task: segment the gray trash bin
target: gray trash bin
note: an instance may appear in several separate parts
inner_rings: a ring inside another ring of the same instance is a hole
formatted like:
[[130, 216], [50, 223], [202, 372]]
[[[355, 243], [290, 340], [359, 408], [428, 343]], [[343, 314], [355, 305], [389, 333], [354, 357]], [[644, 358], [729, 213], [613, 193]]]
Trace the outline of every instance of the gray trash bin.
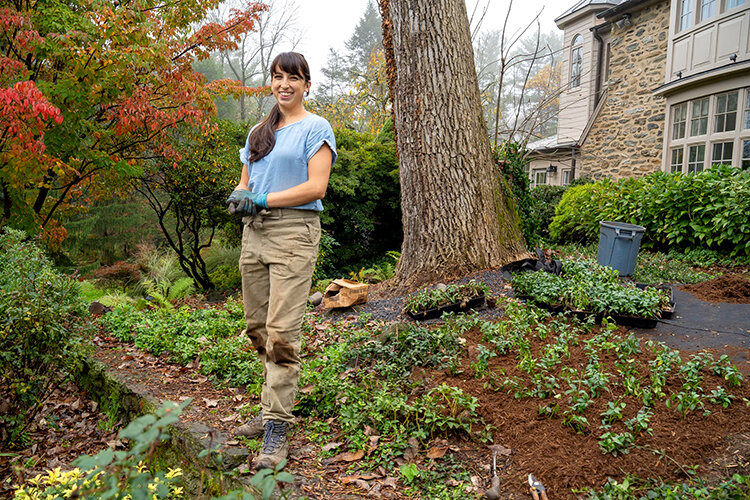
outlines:
[[619, 222], [601, 221], [597, 260], [600, 265], [610, 267], [617, 270], [621, 276], [628, 276], [632, 274], [635, 268], [640, 244], [645, 228], [641, 226]]

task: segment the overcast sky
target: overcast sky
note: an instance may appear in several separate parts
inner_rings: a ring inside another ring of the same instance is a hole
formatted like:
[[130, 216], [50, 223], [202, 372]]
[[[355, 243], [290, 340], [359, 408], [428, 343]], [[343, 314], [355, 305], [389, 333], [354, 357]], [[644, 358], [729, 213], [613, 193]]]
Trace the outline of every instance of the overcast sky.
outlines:
[[[304, 36], [296, 51], [303, 53], [311, 66], [311, 74], [313, 82], [318, 81], [322, 78], [321, 69], [325, 64], [330, 48], [343, 51], [345, 41], [349, 38], [366, 8], [368, 0], [297, 0], [298, 10], [298, 26], [304, 30]], [[574, 4], [577, 0], [516, 0], [513, 4], [509, 25], [516, 27], [526, 26], [540, 10], [544, 9], [540, 18], [543, 33], [555, 28], [554, 19]], [[507, 11], [508, 0], [489, 0], [489, 9], [482, 24], [482, 29], [501, 29]], [[468, 16], [477, 0], [467, 0]], [[485, 5], [488, 0], [479, 0], [481, 5]]]

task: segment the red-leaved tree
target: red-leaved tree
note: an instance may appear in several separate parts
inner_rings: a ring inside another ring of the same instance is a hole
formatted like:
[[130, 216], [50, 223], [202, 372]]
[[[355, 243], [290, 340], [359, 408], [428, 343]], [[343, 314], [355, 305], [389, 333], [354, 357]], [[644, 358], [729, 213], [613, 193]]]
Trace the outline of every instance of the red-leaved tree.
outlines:
[[264, 5], [250, 2], [222, 24], [210, 23], [194, 29], [220, 0], [182, 0], [174, 3], [157, 0], [114, 1], [110, 0], [38, 0], [34, 2], [11, 0], [0, 11], [0, 170], [2, 205], [0, 224], [9, 224], [35, 232], [41, 230], [53, 247], [67, 236], [61, 222], [71, 215], [86, 209], [93, 200], [125, 193], [132, 179], [142, 174], [146, 160], [158, 158], [180, 161], [180, 146], [169, 131], [180, 124], [207, 131], [213, 127], [211, 119], [215, 112], [213, 100], [217, 95], [255, 94], [265, 89], [250, 89], [229, 81], [206, 82], [202, 75], [191, 70], [193, 61], [207, 57], [212, 50], [233, 50], [240, 36], [252, 29]]

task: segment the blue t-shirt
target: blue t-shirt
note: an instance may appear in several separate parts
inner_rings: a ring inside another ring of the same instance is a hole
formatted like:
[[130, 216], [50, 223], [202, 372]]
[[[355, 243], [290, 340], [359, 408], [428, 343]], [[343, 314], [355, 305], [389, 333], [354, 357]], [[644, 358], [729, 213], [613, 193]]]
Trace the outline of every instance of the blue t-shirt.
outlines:
[[[337, 156], [335, 139], [333, 131], [326, 119], [314, 114], [308, 114], [305, 118], [275, 131], [276, 142], [270, 153], [258, 161], [248, 165], [249, 151], [249, 134], [244, 148], [239, 150], [241, 162], [248, 169], [249, 179], [248, 186], [251, 191], [258, 193], [278, 192], [298, 185], [308, 180], [308, 162], [317, 153], [324, 143], [328, 144], [332, 152], [332, 165], [336, 160]], [[322, 211], [323, 207], [320, 199], [291, 208]]]

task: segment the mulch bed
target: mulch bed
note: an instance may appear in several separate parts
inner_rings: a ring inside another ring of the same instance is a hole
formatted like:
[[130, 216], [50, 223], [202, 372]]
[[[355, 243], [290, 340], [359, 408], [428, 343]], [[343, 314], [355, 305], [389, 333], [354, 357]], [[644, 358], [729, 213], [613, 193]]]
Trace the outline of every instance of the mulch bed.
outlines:
[[[590, 423], [590, 431], [584, 436], [562, 425], [562, 415], [549, 419], [538, 415], [537, 406], [543, 402], [534, 398], [517, 401], [512, 395], [485, 388], [486, 379], [476, 379], [470, 364], [477, 356], [477, 344], [481, 342], [481, 333], [475, 329], [465, 335], [468, 354], [462, 361], [462, 373], [452, 377], [446, 372], [424, 370], [414, 378], [426, 378], [432, 386], [444, 383], [458, 387], [480, 399], [480, 416], [495, 428], [493, 442], [514, 450], [509, 457], [499, 457], [498, 466], [502, 463], [502, 485], [507, 495], [524, 493], [527, 475], [532, 472], [548, 489], [550, 498], [574, 498], [570, 489], [601, 488], [611, 476], [621, 481], [627, 474], [645, 478], [659, 478], [666, 482], [683, 482], [688, 480], [687, 467], [700, 464], [699, 475], [709, 474], [715, 480], [725, 480], [734, 473], [750, 474], [750, 414], [741, 398], [750, 396], [750, 385], [746, 380], [741, 388], [732, 390], [738, 397], [728, 409], [706, 403], [712, 413], [705, 417], [702, 411], [691, 412], [683, 421], [675, 410], [666, 408], [663, 399], [656, 403], [651, 421], [652, 436], [639, 437], [635, 443], [643, 449], [632, 448], [627, 455], [604, 455], [599, 447], [599, 414], [605, 409], [607, 401], [623, 394], [605, 395], [596, 399], [585, 413]], [[503, 356], [489, 360], [489, 371], [503, 370], [508, 375], [518, 374], [516, 357]], [[630, 395], [621, 400], [627, 404], [623, 420], [634, 417], [643, 404]], [[564, 365], [579, 368], [585, 367], [586, 361], [582, 348], [571, 349], [571, 357]], [[703, 383], [704, 388], [712, 388], [725, 382], [719, 377], [707, 374]], [[600, 360], [606, 370], [615, 374], [614, 362], [616, 358], [613, 352]], [[544, 342], [533, 336], [531, 351], [536, 356]], [[634, 358], [646, 363], [654, 358], [651, 353], [642, 353]], [[488, 449], [483, 455], [486, 462], [491, 456]], [[667, 392], [680, 387], [667, 384]], [[656, 455], [650, 450], [661, 450], [665, 455]], [[627, 335], [622, 327], [618, 333]]]
[[696, 297], [707, 302], [718, 303], [750, 304], [750, 275], [746, 273], [740, 273], [738, 274], [724, 274], [716, 278], [701, 283], [681, 286], [683, 290], [687, 291]]

